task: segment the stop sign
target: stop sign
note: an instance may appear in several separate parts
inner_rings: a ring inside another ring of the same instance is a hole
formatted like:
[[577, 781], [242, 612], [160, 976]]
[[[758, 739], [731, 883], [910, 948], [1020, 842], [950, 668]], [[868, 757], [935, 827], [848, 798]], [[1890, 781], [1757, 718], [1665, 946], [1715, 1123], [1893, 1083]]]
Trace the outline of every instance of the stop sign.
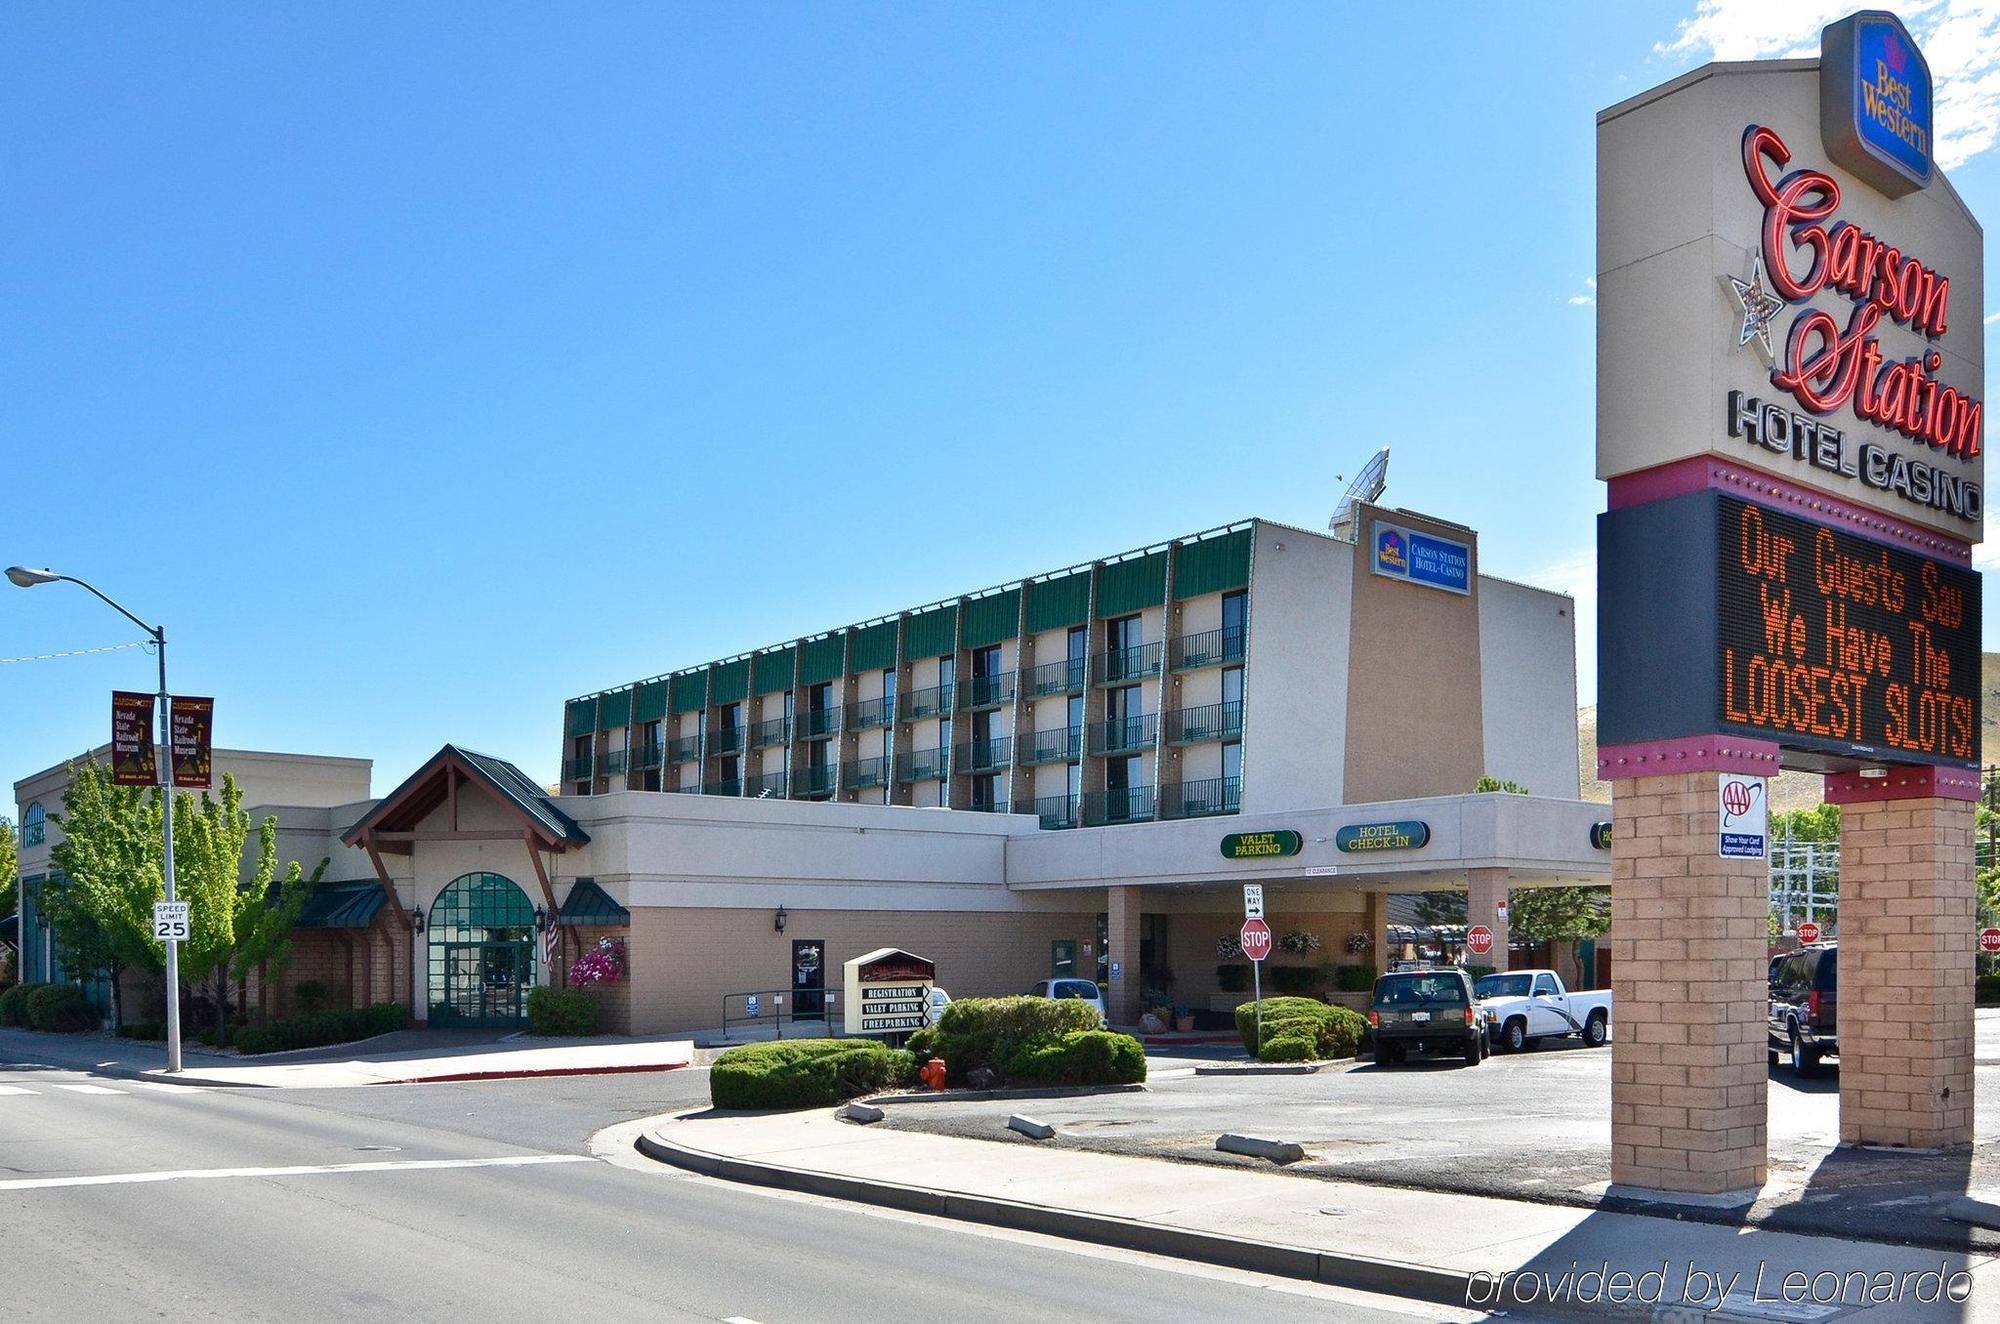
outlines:
[[1265, 920], [1254, 918], [1245, 921], [1240, 931], [1239, 939], [1244, 955], [1254, 962], [1260, 962], [1269, 955], [1273, 944], [1272, 933]]
[[1815, 922], [1811, 921], [1805, 921], [1800, 923], [1797, 929], [1798, 939], [1803, 943], [1810, 944], [1818, 942], [1821, 936], [1820, 926]]
[[1989, 954], [2000, 953], [2000, 928], [1988, 927], [1981, 930], [1979, 937], [1981, 950]]
[[1484, 955], [1490, 952], [1494, 944], [1494, 935], [1491, 929], [1484, 925], [1475, 925], [1467, 930], [1465, 942], [1468, 951], [1476, 955]]

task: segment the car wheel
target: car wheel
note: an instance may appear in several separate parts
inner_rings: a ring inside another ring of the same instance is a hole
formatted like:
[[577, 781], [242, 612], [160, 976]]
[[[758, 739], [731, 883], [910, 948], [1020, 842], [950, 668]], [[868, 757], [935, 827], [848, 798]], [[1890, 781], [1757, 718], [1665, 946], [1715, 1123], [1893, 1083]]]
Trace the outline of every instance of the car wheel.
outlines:
[[1791, 1069], [1794, 1075], [1803, 1078], [1809, 1078], [1816, 1074], [1820, 1063], [1820, 1055], [1818, 1051], [1805, 1045], [1802, 1041], [1796, 1023], [1792, 1023], [1789, 1033], [1789, 1045]]
[[1524, 1052], [1528, 1044], [1525, 1021], [1518, 1019], [1507, 1021], [1503, 1029], [1503, 1040], [1505, 1051], [1512, 1053]]
[[1585, 1045], [1591, 1048], [1601, 1048], [1608, 1039], [1607, 1018], [1600, 1014], [1594, 1014], [1587, 1018], [1582, 1037]]
[[1467, 1066], [1477, 1066], [1483, 1061], [1485, 1055], [1482, 1051], [1482, 1036], [1470, 1038], [1466, 1041], [1463, 1057]]

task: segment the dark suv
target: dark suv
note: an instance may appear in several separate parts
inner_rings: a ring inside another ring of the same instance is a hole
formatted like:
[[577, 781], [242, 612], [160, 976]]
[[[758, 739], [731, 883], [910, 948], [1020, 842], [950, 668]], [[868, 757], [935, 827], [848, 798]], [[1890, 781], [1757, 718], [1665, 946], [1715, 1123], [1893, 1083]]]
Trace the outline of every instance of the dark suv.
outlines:
[[1838, 1055], [1837, 1028], [1837, 944], [1829, 943], [1805, 947], [1774, 960], [1769, 977], [1768, 1039], [1773, 1063], [1781, 1052], [1788, 1055], [1792, 1072], [1805, 1078], [1815, 1074], [1824, 1054]]
[[1369, 1016], [1377, 1065], [1384, 1067], [1405, 1062], [1411, 1051], [1448, 1054], [1462, 1058], [1467, 1065], [1478, 1065], [1490, 1051], [1483, 1011], [1477, 1003], [1471, 979], [1459, 968], [1399, 971], [1379, 977], [1375, 983]]

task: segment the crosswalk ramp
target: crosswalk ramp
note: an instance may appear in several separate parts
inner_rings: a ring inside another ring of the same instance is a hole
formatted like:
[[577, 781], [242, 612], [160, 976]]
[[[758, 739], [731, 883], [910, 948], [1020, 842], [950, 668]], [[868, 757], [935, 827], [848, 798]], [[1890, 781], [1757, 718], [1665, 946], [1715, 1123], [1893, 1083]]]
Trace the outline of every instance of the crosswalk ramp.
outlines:
[[92, 1082], [37, 1082], [33, 1085], [5, 1082], [0, 1082], [0, 1100], [15, 1097], [59, 1097], [66, 1094], [90, 1096], [125, 1096], [156, 1093], [172, 1095], [205, 1093], [205, 1088], [148, 1081], [121, 1081], [116, 1086]]

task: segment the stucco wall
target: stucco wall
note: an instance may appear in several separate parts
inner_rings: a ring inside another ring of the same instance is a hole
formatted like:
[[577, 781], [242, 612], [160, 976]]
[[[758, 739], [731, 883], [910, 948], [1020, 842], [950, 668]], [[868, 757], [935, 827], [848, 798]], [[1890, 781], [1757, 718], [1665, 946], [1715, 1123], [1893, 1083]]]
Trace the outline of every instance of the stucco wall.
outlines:
[[1484, 772], [1517, 782], [1538, 795], [1569, 798], [1578, 795], [1575, 604], [1568, 596], [1488, 577], [1480, 582], [1479, 612]]
[[1242, 808], [1247, 813], [1344, 803], [1344, 752], [1348, 736], [1350, 600], [1353, 575], [1353, 547], [1334, 539], [1259, 521], [1254, 526], [1253, 566], [1249, 598], [1244, 722]]

